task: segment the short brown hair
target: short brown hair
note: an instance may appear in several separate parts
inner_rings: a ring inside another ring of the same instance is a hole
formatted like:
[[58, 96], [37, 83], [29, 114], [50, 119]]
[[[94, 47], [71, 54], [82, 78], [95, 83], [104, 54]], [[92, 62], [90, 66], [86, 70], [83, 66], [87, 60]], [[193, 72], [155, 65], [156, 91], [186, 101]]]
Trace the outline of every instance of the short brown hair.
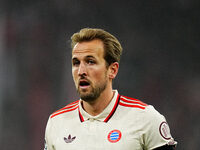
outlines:
[[83, 28], [78, 32], [73, 34], [71, 38], [71, 44], [72, 50], [77, 43], [87, 41], [91, 41], [95, 39], [98, 39], [102, 41], [104, 45], [104, 58], [107, 63], [108, 66], [113, 63], [116, 62], [120, 63], [120, 57], [122, 53], [122, 49], [121, 45], [117, 39], [116, 37], [102, 29], [92, 28]]

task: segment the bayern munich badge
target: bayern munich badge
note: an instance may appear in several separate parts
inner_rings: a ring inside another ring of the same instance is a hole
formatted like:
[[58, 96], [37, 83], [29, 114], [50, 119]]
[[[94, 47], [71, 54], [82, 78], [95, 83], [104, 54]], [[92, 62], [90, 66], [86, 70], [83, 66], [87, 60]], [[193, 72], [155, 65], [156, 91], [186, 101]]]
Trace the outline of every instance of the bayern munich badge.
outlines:
[[114, 143], [118, 142], [120, 140], [122, 136], [121, 132], [118, 130], [113, 130], [109, 132], [108, 137], [107, 137], [109, 142]]

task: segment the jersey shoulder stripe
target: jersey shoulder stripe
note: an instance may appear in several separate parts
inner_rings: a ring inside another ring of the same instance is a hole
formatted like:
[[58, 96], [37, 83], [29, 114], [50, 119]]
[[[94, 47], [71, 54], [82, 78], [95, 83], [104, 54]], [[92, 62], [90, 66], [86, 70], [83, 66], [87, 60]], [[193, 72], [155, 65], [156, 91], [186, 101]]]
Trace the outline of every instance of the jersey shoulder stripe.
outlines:
[[128, 97], [126, 96], [121, 96], [120, 100], [119, 105], [127, 107], [137, 108], [144, 109], [147, 107], [145, 106], [149, 106], [148, 105], [137, 99]]
[[68, 112], [72, 111], [78, 108], [79, 100], [78, 100], [74, 102], [73, 102], [58, 110], [51, 114], [50, 118], [52, 118], [58, 115]]

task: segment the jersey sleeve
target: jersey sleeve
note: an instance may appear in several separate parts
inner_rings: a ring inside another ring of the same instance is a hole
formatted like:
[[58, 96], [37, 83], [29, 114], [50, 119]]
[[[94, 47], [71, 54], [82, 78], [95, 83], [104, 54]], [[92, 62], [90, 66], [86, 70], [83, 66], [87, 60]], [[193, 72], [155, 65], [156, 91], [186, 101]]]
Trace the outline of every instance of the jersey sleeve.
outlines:
[[52, 130], [52, 124], [51, 119], [50, 117], [47, 123], [45, 133], [45, 137], [44, 150], [54, 150], [52, 146], [52, 137], [51, 139], [52, 132], [51, 134]]
[[152, 150], [159, 147], [166, 145], [175, 145], [177, 144], [172, 137], [170, 131], [170, 129], [166, 120], [164, 116], [159, 113], [159, 112], [155, 110], [153, 106], [152, 107], [151, 105], [146, 108], [145, 119], [145, 125], [143, 135], [144, 149], [147, 150]]

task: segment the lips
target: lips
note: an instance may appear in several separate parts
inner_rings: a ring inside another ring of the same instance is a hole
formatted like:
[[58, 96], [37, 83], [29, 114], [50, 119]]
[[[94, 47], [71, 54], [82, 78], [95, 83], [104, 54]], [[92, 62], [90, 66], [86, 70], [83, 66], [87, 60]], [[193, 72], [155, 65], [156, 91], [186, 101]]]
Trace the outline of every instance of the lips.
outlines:
[[91, 83], [87, 80], [80, 80], [79, 83], [79, 87], [84, 88], [88, 87], [90, 84]]

